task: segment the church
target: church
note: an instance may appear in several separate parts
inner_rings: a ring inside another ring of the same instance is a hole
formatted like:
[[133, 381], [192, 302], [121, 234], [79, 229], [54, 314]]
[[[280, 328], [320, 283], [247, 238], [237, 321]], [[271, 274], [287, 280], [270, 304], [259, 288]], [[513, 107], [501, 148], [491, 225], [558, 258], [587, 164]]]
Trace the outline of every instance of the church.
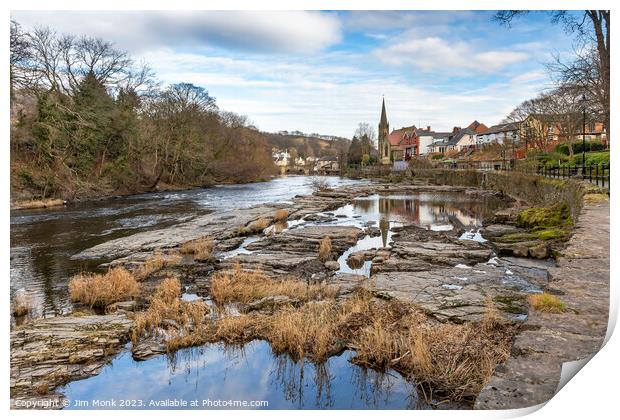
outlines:
[[378, 138], [379, 160], [381, 164], [390, 164], [396, 161], [407, 161], [415, 156], [419, 156], [420, 152], [420, 138], [416, 126], [404, 127], [400, 129], [389, 132], [389, 124], [387, 118], [385, 104], [385, 100], [383, 99], [380, 122], [378, 128]]

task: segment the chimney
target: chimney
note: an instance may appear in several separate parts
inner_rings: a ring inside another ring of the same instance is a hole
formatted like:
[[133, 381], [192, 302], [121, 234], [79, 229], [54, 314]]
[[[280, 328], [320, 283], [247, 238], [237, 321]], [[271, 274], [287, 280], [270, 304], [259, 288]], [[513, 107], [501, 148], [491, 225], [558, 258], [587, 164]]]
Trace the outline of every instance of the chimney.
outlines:
[[431, 131], [431, 126], [427, 126], [427, 130], [426, 128], [427, 131]]

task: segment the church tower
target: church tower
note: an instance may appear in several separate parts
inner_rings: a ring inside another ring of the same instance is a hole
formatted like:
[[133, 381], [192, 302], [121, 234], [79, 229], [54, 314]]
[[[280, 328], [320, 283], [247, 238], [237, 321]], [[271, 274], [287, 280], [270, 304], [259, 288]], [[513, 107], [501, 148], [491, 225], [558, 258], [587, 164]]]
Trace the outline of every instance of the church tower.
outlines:
[[389, 128], [389, 124], [387, 120], [385, 105], [385, 100], [383, 99], [380, 122], [378, 128], [378, 143], [379, 159], [380, 163], [385, 164], [390, 164], [390, 145], [388, 140]]

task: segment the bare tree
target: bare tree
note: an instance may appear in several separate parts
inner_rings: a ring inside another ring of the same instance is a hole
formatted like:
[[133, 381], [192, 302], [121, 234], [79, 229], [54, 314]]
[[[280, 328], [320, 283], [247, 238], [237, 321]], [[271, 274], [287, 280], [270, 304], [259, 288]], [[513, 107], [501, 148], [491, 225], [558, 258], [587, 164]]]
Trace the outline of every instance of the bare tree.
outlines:
[[[593, 54], [588, 52], [579, 54], [575, 61], [563, 64], [556, 59], [556, 65], [563, 83], [571, 83], [581, 87], [585, 91], [592, 93], [592, 99], [598, 102], [598, 106], [601, 110], [604, 124], [608, 138], [610, 138], [610, 10], [587, 10], [580, 12], [561, 10], [547, 11], [553, 24], [562, 24], [566, 32], [576, 34], [580, 49], [593, 50]], [[508, 10], [496, 12], [494, 19], [504, 25], [510, 26], [515, 18], [528, 13], [530, 11]]]
[[377, 137], [376, 131], [373, 126], [366, 122], [360, 122], [355, 132], [354, 137], [356, 137], [360, 139], [365, 135], [366, 135], [373, 145]]

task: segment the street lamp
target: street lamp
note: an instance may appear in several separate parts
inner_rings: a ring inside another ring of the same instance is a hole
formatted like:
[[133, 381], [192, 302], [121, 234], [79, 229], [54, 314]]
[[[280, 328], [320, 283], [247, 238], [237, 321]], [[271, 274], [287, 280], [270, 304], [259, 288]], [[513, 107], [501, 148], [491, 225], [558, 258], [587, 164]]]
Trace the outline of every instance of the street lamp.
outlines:
[[582, 136], [582, 174], [585, 178], [585, 141], [586, 119], [586, 101], [587, 99], [585, 94], [583, 94], [581, 98], [582, 110], [583, 119]]

